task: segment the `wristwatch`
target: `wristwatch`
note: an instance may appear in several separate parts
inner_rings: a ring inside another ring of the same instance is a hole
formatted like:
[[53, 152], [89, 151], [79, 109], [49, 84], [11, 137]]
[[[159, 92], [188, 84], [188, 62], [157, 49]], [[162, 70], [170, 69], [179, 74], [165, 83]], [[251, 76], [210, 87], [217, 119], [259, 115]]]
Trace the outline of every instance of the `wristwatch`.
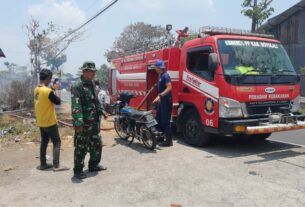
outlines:
[[160, 92], [159, 95], [160, 99], [162, 96]]

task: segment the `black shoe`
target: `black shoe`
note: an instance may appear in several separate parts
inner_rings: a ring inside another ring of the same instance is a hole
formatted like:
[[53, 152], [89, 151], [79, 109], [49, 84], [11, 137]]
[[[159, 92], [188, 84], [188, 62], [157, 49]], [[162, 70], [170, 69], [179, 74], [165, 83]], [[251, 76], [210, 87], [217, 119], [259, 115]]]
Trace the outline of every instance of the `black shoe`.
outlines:
[[79, 179], [79, 180], [87, 178], [86, 174], [83, 172], [79, 172], [81, 173], [74, 173], [74, 178]]
[[162, 137], [158, 137], [157, 140], [158, 143], [160, 143], [164, 142], [164, 138]]
[[173, 142], [169, 142], [165, 141], [166, 142], [162, 142], [157, 145], [164, 147], [168, 147], [173, 146]]
[[107, 167], [101, 166], [103, 165], [98, 165], [98, 166], [91, 168], [89, 168], [89, 172], [94, 172], [107, 170]]

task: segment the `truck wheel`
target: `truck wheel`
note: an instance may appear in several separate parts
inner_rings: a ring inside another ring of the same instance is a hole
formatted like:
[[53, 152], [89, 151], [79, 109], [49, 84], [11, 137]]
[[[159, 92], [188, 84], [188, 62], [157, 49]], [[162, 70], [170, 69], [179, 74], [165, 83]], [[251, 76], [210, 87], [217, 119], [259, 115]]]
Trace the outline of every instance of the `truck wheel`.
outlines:
[[183, 137], [185, 141], [186, 142], [191, 145], [193, 145], [199, 147], [208, 145], [210, 143], [211, 137], [209, 134], [204, 132], [200, 117], [199, 117], [198, 113], [194, 110], [189, 110], [191, 111], [187, 111], [183, 117], [183, 118], [185, 121], [183, 125]]
[[265, 140], [271, 136], [271, 133], [267, 133], [263, 134], [258, 134], [250, 135], [249, 137], [252, 139], [258, 140], [262, 141]]

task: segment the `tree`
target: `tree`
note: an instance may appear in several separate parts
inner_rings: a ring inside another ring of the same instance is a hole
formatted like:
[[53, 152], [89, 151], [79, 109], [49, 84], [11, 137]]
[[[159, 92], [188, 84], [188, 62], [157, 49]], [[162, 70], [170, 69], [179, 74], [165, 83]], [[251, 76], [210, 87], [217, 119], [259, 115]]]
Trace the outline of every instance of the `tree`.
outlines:
[[50, 67], [51, 71], [53, 72], [57, 70], [59, 70], [60, 66], [64, 64], [67, 60], [67, 58], [66, 54], [61, 54], [56, 56], [56, 53], [50, 52], [47, 51], [44, 55], [43, 53], [43, 59], [45, 59], [46, 63], [47, 66]]
[[13, 74], [15, 73], [15, 70], [17, 66], [18, 65], [14, 63], [4, 62], [4, 64], [7, 68], [8, 69], [8, 73], [12, 75]]
[[101, 88], [105, 90], [108, 88], [108, 66], [105, 64], [104, 64], [97, 70], [96, 75], [96, 79], [98, 79], [100, 83]]
[[83, 32], [74, 32], [70, 29], [66, 32], [61, 32], [58, 26], [51, 22], [48, 23], [46, 29], [40, 29], [40, 25], [39, 20], [31, 19], [28, 25], [24, 26], [29, 40], [27, 47], [30, 49], [31, 63], [34, 69], [33, 74], [33, 85], [36, 85], [38, 81], [37, 77], [43, 65], [46, 65], [50, 67], [54, 70], [59, 68], [66, 61], [67, 57], [63, 53], [69, 46], [73, 42], [77, 40], [82, 36]]
[[173, 42], [174, 38], [172, 34], [167, 32], [166, 29], [160, 26], [153, 26], [150, 24], [146, 24], [142, 22], [136, 22], [138, 23], [128, 25], [116, 40], [113, 44], [112, 48], [106, 51], [105, 56], [110, 63], [111, 58], [112, 59], [120, 56], [127, 53], [129, 55], [134, 54], [148, 50], [155, 49], [159, 48], [163, 46], [168, 46], [169, 42]]
[[194, 30], [189, 30], [188, 33], [188, 37], [186, 37], [181, 39], [181, 43], [182, 45], [186, 42], [190, 40], [192, 40], [198, 38], [200, 35], [200, 33], [199, 33]]
[[300, 67], [299, 71], [300, 71], [301, 74], [305, 74], [305, 67]]
[[30, 77], [26, 66], [20, 66], [14, 63], [8, 62], [4, 62], [4, 64], [7, 68], [7, 70], [1, 70], [0, 73], [0, 105], [3, 104], [9, 106], [10, 109], [15, 109], [19, 107], [21, 105], [17, 102], [19, 101], [23, 101], [29, 107], [32, 103], [33, 98], [32, 94]]
[[7, 73], [3, 73], [1, 74], [6, 74], [5, 78], [0, 75], [0, 80], [2, 81], [19, 80], [20, 80], [28, 78], [29, 74], [28, 75], [27, 67], [25, 66], [20, 66], [14, 63], [6, 62], [4, 62], [4, 64], [7, 68], [7, 71], [2, 71]]
[[18, 101], [22, 101], [24, 102], [24, 106], [33, 106], [33, 90], [29, 90], [29, 89], [31, 85], [31, 80], [28, 78], [20, 80], [14, 80], [4, 87], [4, 91], [0, 92], [0, 95], [2, 104], [8, 105], [12, 110], [18, 109], [20, 106], [20, 102]]
[[242, 7], [244, 8], [241, 12], [243, 15], [248, 17], [253, 20], [252, 21], [251, 31], [253, 32], [257, 30], [258, 28], [263, 22], [265, 20], [274, 12], [274, 8], [270, 6], [273, 0], [260, 0], [258, 3], [258, 0], [244, 0]]

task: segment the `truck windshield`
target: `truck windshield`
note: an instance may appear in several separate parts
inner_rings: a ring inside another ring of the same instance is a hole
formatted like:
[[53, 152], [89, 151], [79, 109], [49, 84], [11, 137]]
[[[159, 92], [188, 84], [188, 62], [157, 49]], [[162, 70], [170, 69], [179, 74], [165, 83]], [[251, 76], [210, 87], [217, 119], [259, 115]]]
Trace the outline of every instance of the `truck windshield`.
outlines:
[[227, 39], [225, 40], [218, 40], [218, 44], [223, 71], [225, 75], [230, 76], [284, 76], [291, 75], [296, 76], [296, 73], [285, 50], [281, 44], [269, 42], [246, 40]]

